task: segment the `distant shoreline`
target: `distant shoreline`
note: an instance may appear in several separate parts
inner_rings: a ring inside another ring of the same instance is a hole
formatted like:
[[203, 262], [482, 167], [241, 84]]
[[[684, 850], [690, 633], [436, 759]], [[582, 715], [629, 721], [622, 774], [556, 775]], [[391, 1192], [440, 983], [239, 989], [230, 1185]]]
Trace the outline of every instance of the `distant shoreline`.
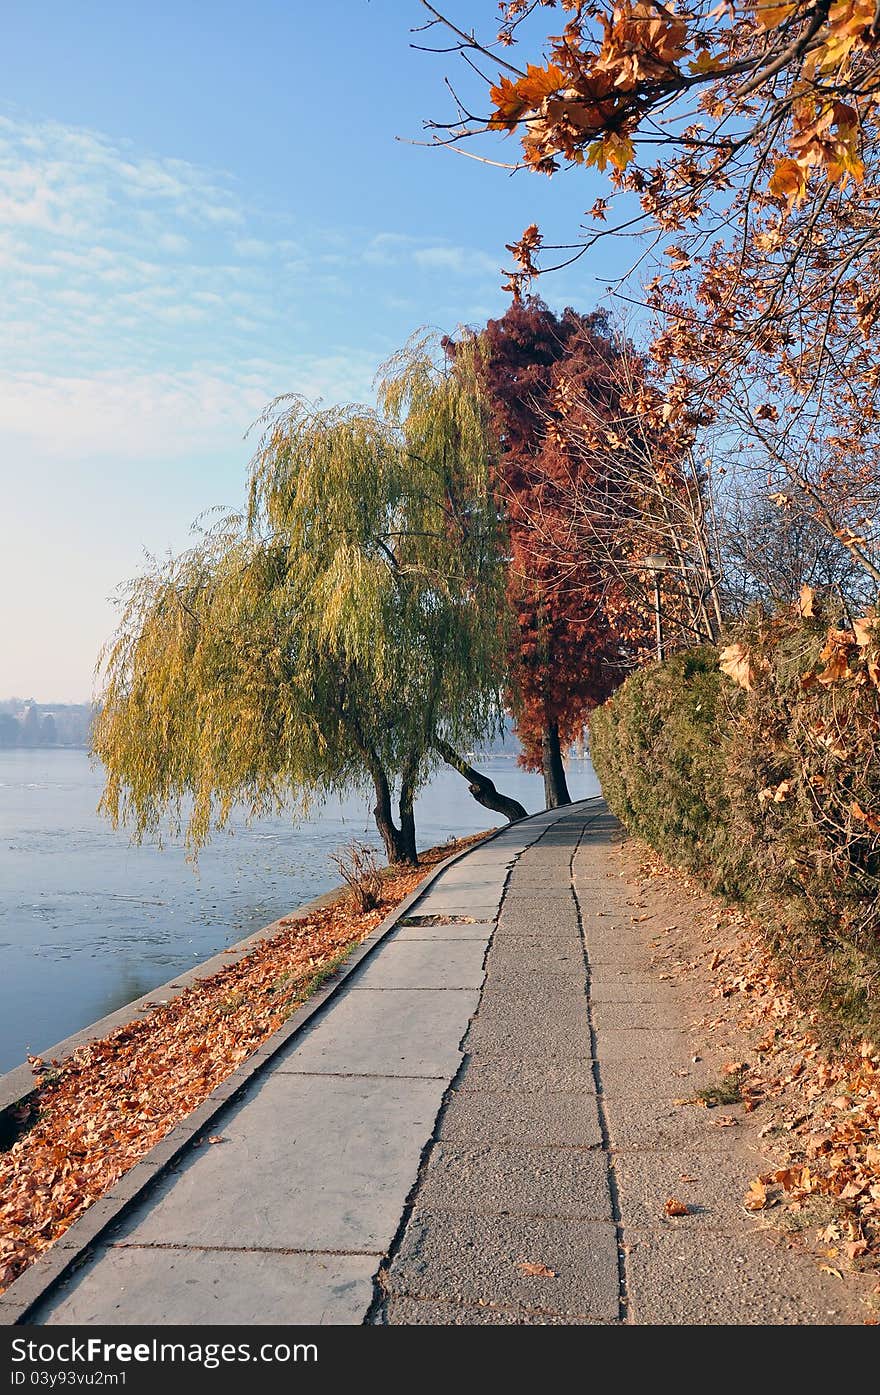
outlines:
[[81, 743], [66, 743], [56, 742], [52, 743], [6, 746], [0, 746], [0, 753], [27, 752], [61, 750], [80, 750], [88, 753], [88, 746]]

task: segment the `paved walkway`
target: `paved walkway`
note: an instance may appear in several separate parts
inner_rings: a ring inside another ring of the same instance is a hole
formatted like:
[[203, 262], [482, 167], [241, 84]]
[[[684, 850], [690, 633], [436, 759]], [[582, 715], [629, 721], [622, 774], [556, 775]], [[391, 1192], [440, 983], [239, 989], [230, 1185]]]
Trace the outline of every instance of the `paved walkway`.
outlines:
[[[695, 1059], [679, 989], [660, 978], [615, 853], [616, 825], [599, 800], [517, 824], [446, 870], [322, 1014], [214, 1124], [222, 1143], [194, 1147], [32, 1317], [38, 1323], [771, 1323], [848, 1321], [835, 1283], [767, 1240], [744, 1215], [740, 1199], [764, 1160], [708, 1123], [705, 1110], [683, 1109], [672, 1100], [718, 1077], [719, 1063]], [[684, 1192], [692, 1210], [679, 1221], [664, 1217], [664, 1201]]]

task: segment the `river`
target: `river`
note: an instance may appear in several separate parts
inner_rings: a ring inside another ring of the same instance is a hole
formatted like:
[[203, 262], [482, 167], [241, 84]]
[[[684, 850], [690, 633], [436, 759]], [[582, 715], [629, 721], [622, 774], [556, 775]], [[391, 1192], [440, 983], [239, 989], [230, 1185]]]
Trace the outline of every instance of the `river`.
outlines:
[[[186, 862], [181, 846], [134, 846], [95, 812], [102, 781], [83, 750], [47, 749], [0, 752], [0, 1073], [19, 1064], [28, 1052], [37, 1053], [338, 884], [339, 877], [328, 856], [355, 836], [378, 845], [366, 798], [329, 802], [305, 820], [265, 819], [248, 827], [240, 819], [202, 852], [197, 870]], [[475, 804], [459, 774], [442, 769], [422, 792], [415, 807], [420, 847], [497, 825], [499, 817]], [[478, 764], [504, 792], [516, 796], [532, 813], [543, 806], [541, 778], [518, 769], [513, 756], [488, 756]], [[595, 794], [598, 788], [589, 760], [573, 761], [568, 774], [573, 798]]]

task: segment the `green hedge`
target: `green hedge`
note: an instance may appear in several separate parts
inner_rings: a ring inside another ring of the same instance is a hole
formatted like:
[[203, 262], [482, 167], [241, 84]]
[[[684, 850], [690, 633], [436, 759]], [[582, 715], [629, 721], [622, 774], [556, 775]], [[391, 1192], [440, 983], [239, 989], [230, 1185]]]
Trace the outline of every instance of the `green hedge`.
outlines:
[[[880, 706], [875, 649], [860, 648], [835, 614], [823, 614], [820, 605], [808, 619], [788, 610], [770, 618], [759, 611], [732, 637], [750, 666], [750, 692], [719, 671], [719, 651], [707, 647], [680, 654], [636, 672], [591, 718], [591, 754], [606, 800], [628, 830], [648, 843], [668, 862], [699, 876], [713, 891], [751, 906], [769, 944], [805, 1005], [820, 1010], [834, 1033], [860, 1033], [880, 1041], [880, 820], [870, 823], [880, 811]], [[831, 660], [843, 652], [845, 673], [831, 682]]]

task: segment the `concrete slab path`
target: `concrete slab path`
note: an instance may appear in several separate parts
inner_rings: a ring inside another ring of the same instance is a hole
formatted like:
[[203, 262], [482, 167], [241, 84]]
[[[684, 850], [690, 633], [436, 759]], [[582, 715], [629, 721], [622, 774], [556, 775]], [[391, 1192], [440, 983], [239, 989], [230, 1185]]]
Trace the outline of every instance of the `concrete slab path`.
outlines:
[[[211, 1127], [222, 1142], [194, 1145], [29, 1318], [39, 1323], [653, 1324], [861, 1322], [864, 1310], [850, 1312], [835, 1280], [761, 1234], [742, 1208], [742, 1195], [764, 1160], [708, 1123], [706, 1110], [683, 1111], [672, 1101], [718, 1077], [719, 1062], [695, 1057], [686, 1001], [655, 966], [615, 852], [620, 830], [600, 800], [593, 800], [514, 825], [442, 873], [314, 1021]], [[664, 1215], [665, 1200], [684, 1191], [692, 1209], [679, 1220]]]
[[[526, 848], [543, 837], [565, 811], [551, 811], [509, 828], [442, 873], [308, 1028], [213, 1122], [210, 1134], [223, 1142], [194, 1144], [119, 1224], [103, 1235], [77, 1271], [33, 1310], [28, 1320], [37, 1323], [357, 1323], [364, 1320], [374, 1301], [374, 1277], [392, 1244], [444, 1097], [463, 1060], [462, 1043], [480, 999], [488, 948], [513, 864]], [[577, 807], [596, 810], [598, 800]]]

